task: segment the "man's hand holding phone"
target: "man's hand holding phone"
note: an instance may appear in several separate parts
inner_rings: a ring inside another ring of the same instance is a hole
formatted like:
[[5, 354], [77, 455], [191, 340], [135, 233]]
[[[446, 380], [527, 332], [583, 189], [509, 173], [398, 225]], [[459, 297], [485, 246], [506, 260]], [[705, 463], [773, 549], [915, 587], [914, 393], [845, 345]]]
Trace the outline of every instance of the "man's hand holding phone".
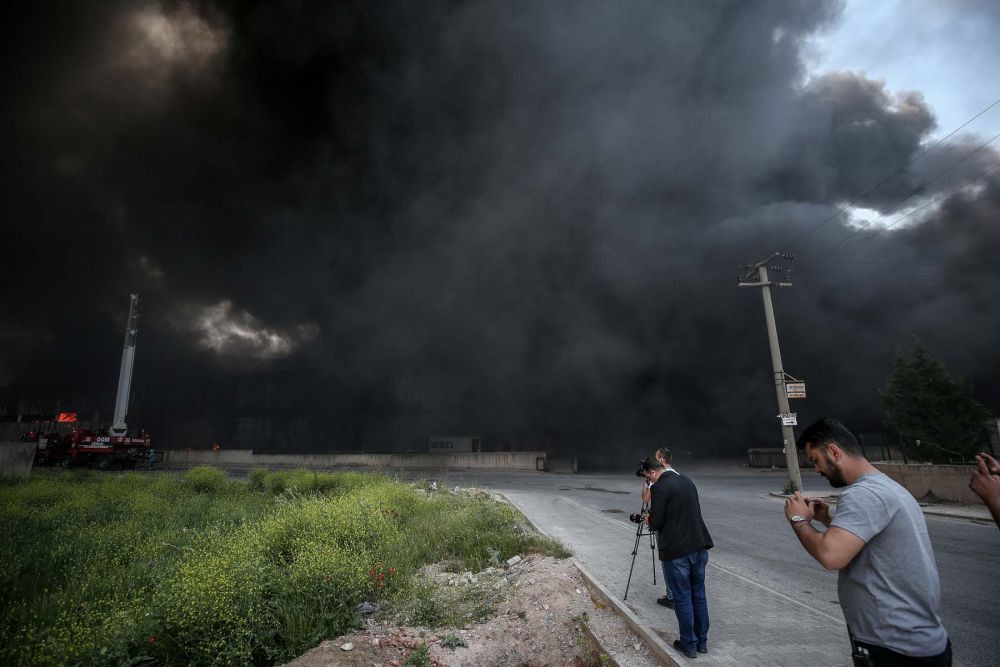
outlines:
[[814, 519], [829, 527], [832, 521], [832, 517], [829, 504], [818, 498], [804, 498], [806, 504], [812, 508], [814, 513]]

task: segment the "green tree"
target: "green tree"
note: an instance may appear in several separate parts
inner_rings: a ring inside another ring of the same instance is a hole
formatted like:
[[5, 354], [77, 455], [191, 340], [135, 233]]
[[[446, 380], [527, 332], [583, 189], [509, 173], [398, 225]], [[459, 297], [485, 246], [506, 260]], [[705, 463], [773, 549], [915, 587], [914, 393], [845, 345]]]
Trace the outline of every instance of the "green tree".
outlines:
[[911, 447], [920, 439], [922, 445], [912, 454], [923, 460], [944, 462], [961, 459], [970, 459], [986, 446], [985, 421], [992, 416], [990, 410], [975, 398], [973, 386], [948, 372], [943, 363], [932, 357], [923, 343], [918, 338], [911, 355], [907, 356], [901, 348], [896, 348], [893, 368], [880, 392], [885, 414], [885, 424], [902, 435]]

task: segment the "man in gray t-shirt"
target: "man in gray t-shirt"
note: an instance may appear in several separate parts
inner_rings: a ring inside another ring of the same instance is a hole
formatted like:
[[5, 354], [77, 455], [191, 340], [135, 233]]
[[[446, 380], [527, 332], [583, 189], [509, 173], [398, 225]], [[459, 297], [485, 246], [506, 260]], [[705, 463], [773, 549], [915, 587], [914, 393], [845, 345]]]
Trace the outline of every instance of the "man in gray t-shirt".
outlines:
[[[913, 665], [949, 667], [952, 661], [950, 642], [937, 612], [940, 602], [940, 586], [932, 549], [921, 509], [905, 489], [869, 464], [854, 436], [841, 423], [824, 418], [804, 431], [798, 440], [819, 473], [837, 488], [846, 487], [840, 496], [835, 517], [826, 502], [796, 494], [786, 502], [785, 513], [802, 545], [826, 568], [839, 570], [838, 590], [840, 603], [852, 637], [855, 653], [866, 653], [874, 665]], [[810, 525], [813, 519], [827, 526], [827, 532], [819, 532]]]

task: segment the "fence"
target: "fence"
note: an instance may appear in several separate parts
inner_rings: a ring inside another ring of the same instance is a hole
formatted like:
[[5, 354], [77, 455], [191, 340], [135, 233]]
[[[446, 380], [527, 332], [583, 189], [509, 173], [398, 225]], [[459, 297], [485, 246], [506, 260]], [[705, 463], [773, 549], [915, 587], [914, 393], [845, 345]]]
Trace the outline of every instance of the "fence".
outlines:
[[893, 461], [908, 462], [906, 447], [897, 436], [884, 433], [858, 433], [858, 440], [862, 448], [865, 458], [871, 461]]
[[[919, 449], [911, 442], [908, 446], [904, 439], [897, 435], [884, 433], [858, 433], [858, 439], [865, 458], [872, 462], [913, 463], [910, 459], [915, 452], [919, 454]], [[780, 448], [756, 448], [747, 450], [747, 466], [754, 468], [787, 468], [784, 451]], [[1000, 418], [992, 418], [984, 425], [988, 438], [989, 453], [996, 458], [1000, 452]], [[799, 466], [808, 465], [803, 451], [798, 451]]]
[[[755, 448], [747, 450], [747, 465], [752, 468], [777, 468], [786, 469], [787, 465], [786, 456], [782, 448]], [[800, 467], [808, 465], [804, 453], [801, 449], [798, 453], [798, 459]]]
[[[902, 448], [891, 445], [889, 438], [886, 434], [878, 433], [861, 433], [858, 438], [866, 458], [871, 461], [892, 461], [907, 462], [905, 446]], [[753, 448], [747, 450], [747, 465], [752, 468], [787, 468], [786, 457], [783, 448]], [[803, 450], [798, 450], [799, 467], [805, 467], [810, 465]]]
[[496, 452], [443, 454], [439, 453], [329, 454], [303, 455], [254, 454], [252, 450], [165, 450], [163, 463], [184, 465], [247, 466], [294, 466], [323, 468], [346, 467], [369, 467], [415, 469], [496, 469], [546, 471], [546, 454], [542, 452]]

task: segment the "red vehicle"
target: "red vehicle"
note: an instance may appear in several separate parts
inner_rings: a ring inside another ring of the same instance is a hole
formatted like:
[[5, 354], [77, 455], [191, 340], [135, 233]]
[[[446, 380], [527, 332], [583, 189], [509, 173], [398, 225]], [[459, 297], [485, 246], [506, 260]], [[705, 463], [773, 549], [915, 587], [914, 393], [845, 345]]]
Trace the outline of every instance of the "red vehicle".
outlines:
[[87, 430], [64, 434], [52, 433], [40, 434], [37, 439], [34, 461], [35, 465], [59, 465], [66, 469], [81, 465], [90, 465], [105, 471], [117, 466], [127, 469], [133, 469], [145, 463], [151, 462], [152, 454], [150, 438], [143, 434], [138, 437], [100, 435]]
[[[67, 469], [79, 464], [91, 464], [105, 471], [116, 465], [126, 468], [134, 468], [142, 462], [153, 463], [154, 455], [150, 448], [150, 440], [145, 430], [136, 437], [129, 437], [126, 419], [136, 344], [139, 294], [130, 294], [130, 308], [126, 329], [113, 424], [110, 429], [97, 433], [87, 430], [64, 433], [52, 432], [28, 437], [36, 441], [35, 464], [58, 464]], [[75, 421], [76, 416], [73, 412], [60, 415], [59, 421]]]

